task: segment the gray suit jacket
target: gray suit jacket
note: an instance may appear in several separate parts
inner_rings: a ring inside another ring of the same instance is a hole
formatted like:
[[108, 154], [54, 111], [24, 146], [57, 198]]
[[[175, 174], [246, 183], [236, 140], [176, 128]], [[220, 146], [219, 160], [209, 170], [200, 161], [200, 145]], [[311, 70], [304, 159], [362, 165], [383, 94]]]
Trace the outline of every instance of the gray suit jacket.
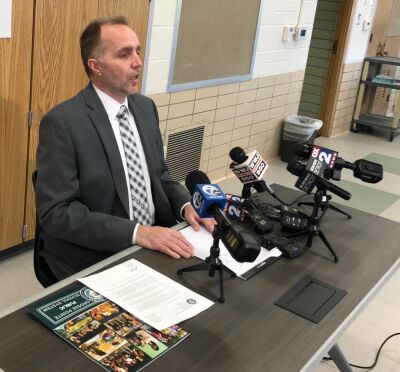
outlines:
[[[62, 265], [67, 272], [73, 273], [132, 245], [132, 236], [136, 222], [129, 219], [128, 191], [122, 162], [115, 137], [106, 112], [92, 85], [92, 83], [71, 99], [60, 104], [47, 113], [40, 124], [39, 143], [37, 150], [37, 169], [36, 200], [38, 219], [43, 228], [44, 256]], [[147, 161], [156, 213], [156, 225], [171, 226], [180, 218], [179, 214], [183, 205], [190, 200], [190, 196], [184, 187], [171, 179], [164, 158], [157, 110], [152, 100], [139, 94], [128, 96], [129, 108], [134, 116]]]

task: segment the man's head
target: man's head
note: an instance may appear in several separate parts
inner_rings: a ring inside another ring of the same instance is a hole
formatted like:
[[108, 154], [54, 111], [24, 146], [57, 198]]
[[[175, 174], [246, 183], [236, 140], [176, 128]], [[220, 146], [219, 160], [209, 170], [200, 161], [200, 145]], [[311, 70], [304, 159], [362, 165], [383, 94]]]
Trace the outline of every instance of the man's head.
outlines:
[[136, 34], [128, 25], [125, 17], [113, 17], [92, 21], [83, 32], [80, 39], [81, 55], [85, 70], [90, 79], [96, 86], [119, 102], [123, 102], [126, 96], [137, 91], [142, 64], [140, 57], [140, 43]]

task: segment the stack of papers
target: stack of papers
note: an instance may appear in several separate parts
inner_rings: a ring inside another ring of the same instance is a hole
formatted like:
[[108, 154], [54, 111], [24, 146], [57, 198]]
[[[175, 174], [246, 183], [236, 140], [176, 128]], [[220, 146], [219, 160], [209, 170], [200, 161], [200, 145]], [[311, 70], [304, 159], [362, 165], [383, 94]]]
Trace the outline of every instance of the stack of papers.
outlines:
[[82, 283], [114, 302], [156, 329], [161, 330], [171, 326], [196, 315], [213, 305], [213, 302], [174, 281], [136, 260], [130, 258], [130, 260], [99, 273], [80, 279]]
[[[236, 261], [230, 254], [223, 243], [220, 240], [219, 244], [220, 252], [220, 258], [223, 264], [238, 276], [243, 279], [247, 279], [265, 267], [276, 261], [282, 254], [278, 248], [273, 248], [272, 250], [268, 250], [262, 247], [259, 255], [254, 262], [247, 262], [241, 263]], [[213, 238], [211, 234], [201, 227], [199, 231], [194, 231], [192, 227], [190, 226], [180, 231], [193, 246], [195, 256], [204, 260], [210, 255], [210, 249], [213, 243]]]

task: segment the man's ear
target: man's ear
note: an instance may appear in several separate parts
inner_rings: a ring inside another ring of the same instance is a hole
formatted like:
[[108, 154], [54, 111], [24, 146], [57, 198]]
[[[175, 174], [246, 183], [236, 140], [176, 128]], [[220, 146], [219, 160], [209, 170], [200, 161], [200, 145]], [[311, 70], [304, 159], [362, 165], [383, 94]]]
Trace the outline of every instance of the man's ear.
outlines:
[[93, 75], [97, 76], [101, 76], [101, 68], [99, 63], [98, 60], [94, 59], [95, 58], [90, 58], [89, 60], [88, 58], [87, 64]]

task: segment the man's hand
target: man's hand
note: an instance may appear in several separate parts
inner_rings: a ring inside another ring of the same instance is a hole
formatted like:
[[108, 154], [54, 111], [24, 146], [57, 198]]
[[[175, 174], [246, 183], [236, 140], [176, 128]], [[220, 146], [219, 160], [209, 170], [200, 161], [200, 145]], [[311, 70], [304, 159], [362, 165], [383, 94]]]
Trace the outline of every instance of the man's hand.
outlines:
[[136, 234], [136, 244], [146, 248], [161, 252], [176, 259], [182, 258], [180, 257], [187, 258], [193, 256], [193, 248], [189, 241], [178, 231], [163, 227], [155, 226], [149, 226], [139, 225]]
[[184, 216], [186, 220], [192, 227], [195, 231], [199, 230], [200, 224], [202, 224], [206, 229], [208, 232], [212, 233], [216, 224], [216, 221], [212, 218], [200, 218], [197, 213], [194, 209], [192, 205], [188, 204], [184, 209]]

